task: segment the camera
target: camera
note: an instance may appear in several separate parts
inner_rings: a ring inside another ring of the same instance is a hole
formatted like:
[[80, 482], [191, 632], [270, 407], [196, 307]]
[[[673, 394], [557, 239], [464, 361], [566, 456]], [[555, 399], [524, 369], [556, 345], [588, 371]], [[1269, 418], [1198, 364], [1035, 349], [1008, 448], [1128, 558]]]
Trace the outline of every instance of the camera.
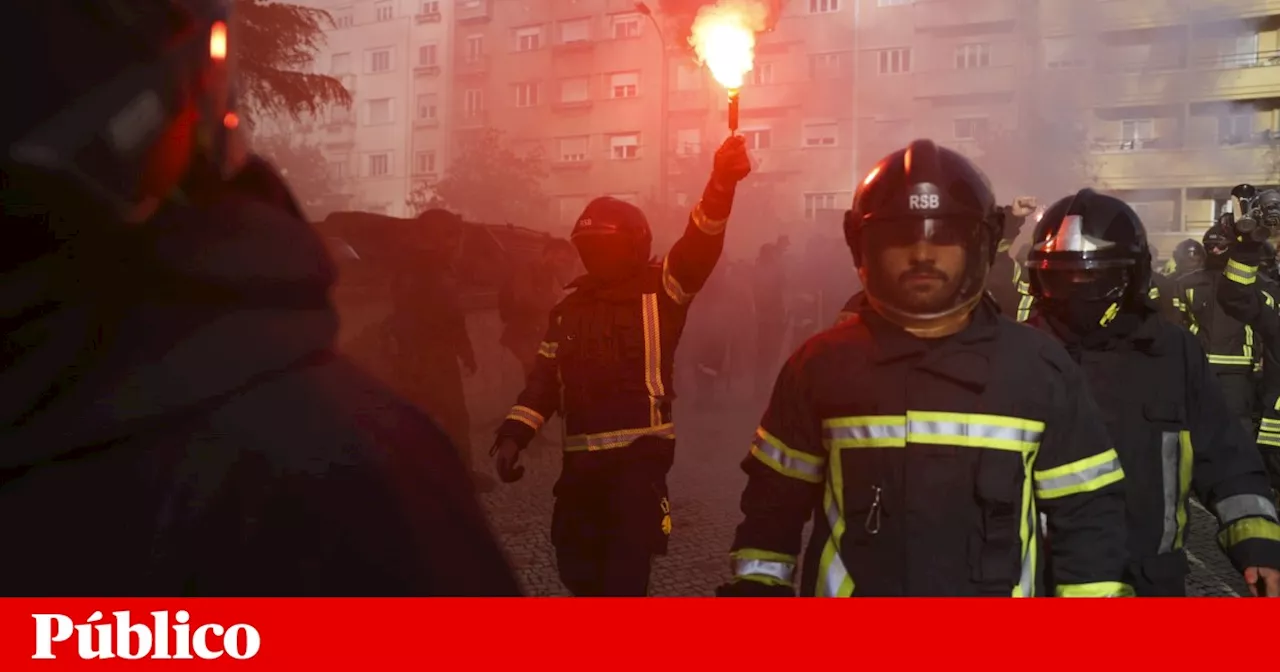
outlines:
[[[1280, 232], [1280, 192], [1273, 189], [1258, 192], [1254, 186], [1242, 183], [1231, 190], [1233, 201], [1229, 201], [1219, 219], [1219, 224], [1232, 238], [1257, 242], [1263, 242]], [[1239, 213], [1236, 212], [1235, 202], [1239, 202]]]

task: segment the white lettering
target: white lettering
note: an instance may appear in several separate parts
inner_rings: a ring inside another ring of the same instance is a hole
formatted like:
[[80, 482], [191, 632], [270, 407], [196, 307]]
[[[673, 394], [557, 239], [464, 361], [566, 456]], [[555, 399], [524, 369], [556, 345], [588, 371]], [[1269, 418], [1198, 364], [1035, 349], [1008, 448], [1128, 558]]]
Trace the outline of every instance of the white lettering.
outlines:
[[[59, 614], [32, 614], [33, 618], [36, 622], [36, 650], [31, 659], [46, 660], [57, 659], [51, 650], [53, 642], [63, 642], [71, 637], [73, 622], [69, 617]], [[56, 622], [57, 626], [56, 635], [51, 630], [51, 625]]]
[[940, 197], [936, 194], [910, 194], [908, 200], [908, 207], [912, 210], [937, 209], [940, 205]]
[[[113, 622], [103, 622], [103, 612], [95, 611], [79, 625], [64, 614], [31, 614], [35, 624], [35, 649], [32, 660], [55, 660], [54, 644], [66, 642], [75, 634], [77, 655], [82, 660], [121, 658], [126, 660], [153, 659], [166, 660], [173, 659], [190, 660], [194, 657], [206, 660], [218, 659], [225, 654], [237, 660], [252, 659], [261, 649], [261, 634], [251, 625], [240, 623], [228, 627], [215, 623], [200, 624], [192, 631], [189, 612], [177, 611], [171, 620], [169, 611], [151, 611], [152, 623], [133, 623], [129, 611], [112, 611]], [[173, 635], [172, 654], [169, 637]]]

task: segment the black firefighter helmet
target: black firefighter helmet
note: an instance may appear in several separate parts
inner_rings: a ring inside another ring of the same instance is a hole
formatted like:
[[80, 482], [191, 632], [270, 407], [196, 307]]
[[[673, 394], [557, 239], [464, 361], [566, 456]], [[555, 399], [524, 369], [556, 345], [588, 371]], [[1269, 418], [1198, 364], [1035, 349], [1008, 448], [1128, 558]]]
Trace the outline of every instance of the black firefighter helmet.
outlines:
[[629, 277], [645, 266], [650, 258], [652, 235], [647, 219], [639, 208], [632, 204], [608, 196], [596, 198], [589, 203], [574, 225], [570, 240], [576, 248], [588, 275], [602, 281], [609, 282]]
[[[1035, 228], [1027, 265], [1031, 294], [1047, 304], [1045, 309], [1052, 314], [1054, 307], [1070, 308], [1073, 321], [1084, 323], [1079, 318], [1087, 316], [1090, 328], [1094, 322], [1104, 326], [1127, 303], [1146, 299], [1151, 280], [1151, 253], [1145, 230], [1138, 215], [1124, 201], [1086, 188], [1053, 204]], [[1098, 315], [1083, 315], [1090, 304], [1100, 308]]]
[[1221, 268], [1226, 262], [1226, 255], [1232, 242], [1226, 231], [1222, 226], [1215, 224], [1206, 230], [1202, 238], [1202, 244], [1206, 254], [1206, 266], [1214, 268]]
[[[984, 174], [963, 155], [927, 140], [917, 140], [881, 160], [858, 185], [852, 209], [845, 214], [844, 235], [850, 247], [870, 304], [883, 316], [917, 334], [939, 333], [971, 311], [981, 298], [1002, 230], [1002, 220], [990, 183]], [[963, 276], [953, 293], [926, 307], [906, 300], [897, 279], [881, 269], [877, 253], [883, 249], [914, 245], [924, 240], [939, 246], [961, 245], [966, 253]]]
[[1178, 272], [1185, 272], [1202, 268], [1204, 264], [1206, 253], [1202, 243], [1193, 239], [1185, 239], [1176, 245], [1173, 252], [1173, 261]]

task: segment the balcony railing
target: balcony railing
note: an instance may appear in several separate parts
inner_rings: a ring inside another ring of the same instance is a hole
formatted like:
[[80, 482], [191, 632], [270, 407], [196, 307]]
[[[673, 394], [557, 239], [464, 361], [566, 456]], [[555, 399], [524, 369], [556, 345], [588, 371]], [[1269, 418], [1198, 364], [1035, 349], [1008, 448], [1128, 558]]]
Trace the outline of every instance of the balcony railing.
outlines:
[[455, 21], [459, 23], [465, 23], [484, 22], [490, 20], [491, 8], [491, 0], [458, 0], [455, 11]]
[[1214, 56], [1194, 60], [1190, 68], [1164, 68], [1136, 63], [1124, 64], [1107, 64], [1098, 68], [1108, 72], [1099, 74], [1097, 90], [1104, 92], [1107, 100], [1097, 102], [1112, 105], [1129, 105], [1164, 102], [1185, 102], [1272, 97], [1280, 96], [1280, 51], [1270, 51], [1265, 53]]
[[1009, 92], [1015, 89], [1015, 72], [1012, 66], [954, 69], [946, 69], [918, 72], [913, 75], [915, 98], [925, 98], [950, 97], [989, 93]]
[[929, 30], [951, 28], [961, 26], [1013, 22], [1018, 16], [1017, 0], [916, 0], [913, 5], [916, 30]]
[[442, 15], [436, 11], [431, 13], [420, 13], [415, 16], [415, 23], [419, 24], [434, 23], [439, 23], [442, 19]]
[[[1262, 144], [1211, 145], [1192, 147], [1162, 147], [1149, 141], [1138, 144], [1116, 141], [1101, 143], [1102, 147], [1094, 150], [1092, 157], [1098, 179], [1109, 189], [1140, 189], [1194, 187], [1216, 187], [1247, 182], [1254, 183], [1266, 183], [1274, 173], [1275, 145]], [[1139, 147], [1134, 149], [1121, 151], [1120, 147]]]

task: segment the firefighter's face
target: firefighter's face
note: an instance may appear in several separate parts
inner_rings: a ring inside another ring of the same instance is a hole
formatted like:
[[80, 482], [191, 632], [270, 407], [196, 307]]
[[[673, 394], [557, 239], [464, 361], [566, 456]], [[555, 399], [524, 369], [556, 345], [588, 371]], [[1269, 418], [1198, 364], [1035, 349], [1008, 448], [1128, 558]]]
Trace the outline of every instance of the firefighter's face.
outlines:
[[905, 309], [922, 314], [938, 312], [948, 308], [964, 277], [966, 262], [966, 248], [957, 241], [938, 241], [922, 238], [909, 243], [883, 246], [879, 255], [880, 269], [885, 287], [896, 294], [894, 302]]

